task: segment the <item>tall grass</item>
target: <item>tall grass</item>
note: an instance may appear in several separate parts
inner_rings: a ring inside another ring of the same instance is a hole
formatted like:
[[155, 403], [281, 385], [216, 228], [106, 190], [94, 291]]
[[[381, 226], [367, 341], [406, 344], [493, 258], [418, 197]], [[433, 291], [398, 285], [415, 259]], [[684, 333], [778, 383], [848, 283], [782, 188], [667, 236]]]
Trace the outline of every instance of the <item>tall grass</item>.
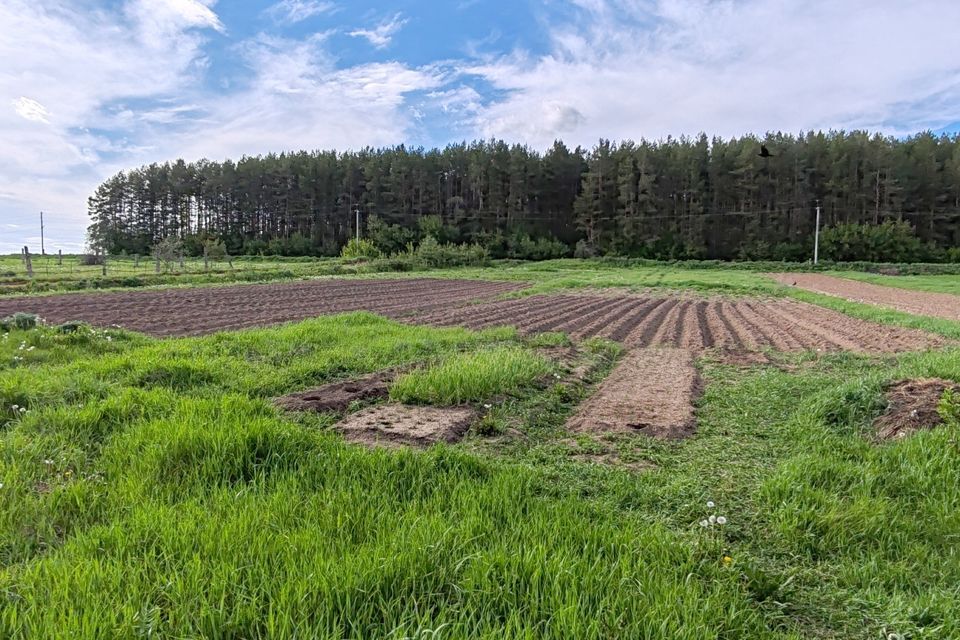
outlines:
[[432, 366], [407, 373], [399, 377], [390, 389], [390, 397], [401, 402], [441, 405], [452, 405], [489, 399], [501, 394], [510, 393], [530, 384], [550, 371], [550, 366], [545, 358], [520, 347], [506, 346], [453, 355]]

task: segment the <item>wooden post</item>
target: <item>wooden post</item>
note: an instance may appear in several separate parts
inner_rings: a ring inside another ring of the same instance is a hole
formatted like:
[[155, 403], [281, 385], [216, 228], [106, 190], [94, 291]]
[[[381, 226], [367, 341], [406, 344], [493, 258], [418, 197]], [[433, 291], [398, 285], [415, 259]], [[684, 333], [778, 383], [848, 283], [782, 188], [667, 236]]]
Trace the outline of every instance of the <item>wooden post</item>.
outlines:
[[208, 249], [206, 245], [204, 245], [204, 269], [205, 271], [209, 271], [209, 262]]
[[135, 269], [137, 270], [139, 269], [140, 261], [140, 256], [141, 255], [137, 254], [135, 256]]
[[62, 267], [63, 261], [62, 249], [58, 250], [58, 263], [57, 261], [58, 266]]
[[27, 275], [31, 278], [34, 276], [31, 258], [28, 247], [26, 245], [23, 249], [23, 253]]
[[102, 257], [102, 274], [105, 278], [107, 275], [107, 255], [105, 252]]
[[155, 272], [156, 274], [160, 274], [161, 270], [161, 263], [159, 254], [155, 254]]

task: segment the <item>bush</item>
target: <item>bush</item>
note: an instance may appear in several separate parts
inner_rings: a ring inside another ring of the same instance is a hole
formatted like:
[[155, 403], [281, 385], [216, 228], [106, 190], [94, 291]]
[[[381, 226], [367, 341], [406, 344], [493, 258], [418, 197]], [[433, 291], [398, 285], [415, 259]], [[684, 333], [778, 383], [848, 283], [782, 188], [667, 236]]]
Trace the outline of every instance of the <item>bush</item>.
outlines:
[[38, 324], [39, 318], [34, 314], [18, 312], [10, 316], [0, 319], [0, 330], [5, 331], [10, 331], [15, 329], [24, 331], [34, 329]]
[[588, 258], [592, 258], [596, 256], [596, 251], [594, 247], [584, 239], [580, 239], [576, 244], [574, 252], [574, 257], [579, 259]]
[[419, 266], [434, 268], [461, 266], [487, 266], [490, 261], [489, 253], [486, 248], [476, 244], [468, 245], [441, 244], [432, 236], [427, 236], [415, 250], [408, 249], [408, 253], [412, 253], [414, 261]]
[[417, 240], [415, 232], [400, 225], [391, 225], [372, 214], [367, 223], [367, 235], [380, 252], [385, 255], [390, 255], [403, 252], [407, 246]]
[[373, 259], [381, 257], [381, 252], [371, 239], [360, 239], [352, 238], [342, 249], [340, 254], [342, 258], [350, 259], [365, 258]]
[[909, 223], [902, 221], [887, 221], [878, 225], [842, 224], [826, 228], [821, 232], [820, 239], [821, 255], [826, 259], [842, 262], [862, 261], [877, 262], [918, 262], [926, 258], [927, 251]]
[[85, 254], [80, 256], [79, 260], [80, 266], [102, 266], [105, 260], [105, 256], [101, 254]]

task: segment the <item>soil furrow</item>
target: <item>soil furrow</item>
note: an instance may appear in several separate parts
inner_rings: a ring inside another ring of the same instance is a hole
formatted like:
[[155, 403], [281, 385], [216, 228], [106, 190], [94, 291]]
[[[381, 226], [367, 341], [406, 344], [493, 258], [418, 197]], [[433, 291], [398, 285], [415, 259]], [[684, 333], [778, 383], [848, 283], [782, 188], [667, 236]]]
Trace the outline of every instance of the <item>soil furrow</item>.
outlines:
[[666, 298], [663, 305], [659, 305], [638, 324], [624, 342], [629, 346], [645, 347], [651, 345], [651, 340], [657, 332], [663, 319], [676, 305], [678, 301], [674, 298]]
[[643, 303], [635, 307], [615, 325], [611, 325], [604, 330], [600, 335], [616, 342], [623, 342], [644, 317], [649, 314], [651, 310], [664, 303], [665, 299], [660, 298], [645, 300]]

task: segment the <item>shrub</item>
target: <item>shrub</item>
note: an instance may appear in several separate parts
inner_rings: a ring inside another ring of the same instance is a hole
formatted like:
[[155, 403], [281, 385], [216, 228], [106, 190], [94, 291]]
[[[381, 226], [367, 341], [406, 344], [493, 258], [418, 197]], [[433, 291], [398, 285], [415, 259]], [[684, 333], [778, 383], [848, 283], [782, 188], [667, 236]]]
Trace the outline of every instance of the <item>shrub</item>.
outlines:
[[166, 268], [169, 269], [171, 264], [183, 259], [184, 255], [184, 250], [182, 242], [178, 237], [171, 236], [162, 239], [155, 244], [152, 251], [154, 257], [163, 262]]
[[584, 239], [582, 239], [577, 241], [574, 252], [574, 258], [591, 258], [596, 255], [596, 251], [594, 247]]
[[486, 266], [490, 260], [489, 254], [486, 248], [476, 244], [468, 245], [441, 244], [432, 236], [427, 236], [415, 250], [408, 249], [408, 253], [412, 254], [414, 262], [419, 266], [433, 268], [438, 268], [460, 266]]
[[350, 259], [363, 258], [368, 258], [373, 259], [381, 257], [381, 252], [371, 239], [360, 239], [352, 238], [342, 249], [340, 254], [342, 258]]
[[37, 327], [39, 319], [35, 314], [19, 312], [10, 316], [0, 319], [0, 330], [7, 331], [16, 329], [25, 331], [33, 329]]
[[81, 266], [99, 266], [103, 265], [105, 260], [105, 256], [101, 254], [84, 254], [79, 257], [79, 262]]
[[926, 251], [921, 241], [914, 233], [914, 229], [906, 221], [886, 221], [878, 225], [842, 224], [826, 228], [821, 232], [820, 239], [821, 254], [824, 258], [840, 262], [860, 261], [879, 262], [917, 262], [926, 257]]

